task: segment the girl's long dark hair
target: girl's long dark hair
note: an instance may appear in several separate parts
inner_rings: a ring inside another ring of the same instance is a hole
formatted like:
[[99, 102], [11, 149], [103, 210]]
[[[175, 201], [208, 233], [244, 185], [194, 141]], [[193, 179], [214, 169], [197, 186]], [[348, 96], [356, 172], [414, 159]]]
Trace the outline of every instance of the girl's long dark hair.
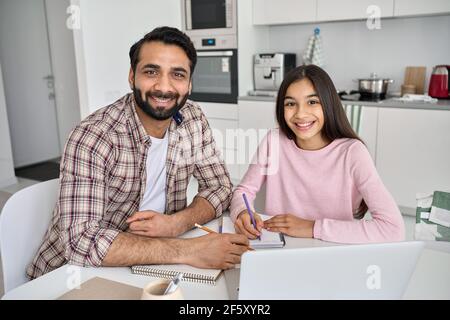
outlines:
[[[315, 65], [302, 65], [290, 71], [285, 77], [279, 89], [276, 104], [276, 117], [281, 131], [290, 139], [295, 139], [295, 135], [287, 124], [284, 115], [284, 99], [289, 86], [293, 83], [305, 79], [309, 79], [312, 83], [320, 100], [323, 109], [324, 117], [324, 126], [322, 130], [323, 137], [330, 141], [341, 138], [347, 138], [356, 139], [364, 143], [359, 136], [355, 133], [348, 120], [339, 97], [332, 81], [328, 74], [321, 68]], [[368, 209], [367, 205], [363, 199], [357, 210], [354, 214], [354, 218], [359, 219], [363, 218]]]

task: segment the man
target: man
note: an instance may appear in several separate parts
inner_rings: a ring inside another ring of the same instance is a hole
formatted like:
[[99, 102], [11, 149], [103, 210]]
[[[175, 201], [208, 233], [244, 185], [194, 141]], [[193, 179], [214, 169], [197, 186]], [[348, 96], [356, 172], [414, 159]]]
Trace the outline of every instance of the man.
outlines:
[[[219, 158], [207, 120], [199, 107], [187, 99], [192, 86], [191, 79], [196, 63], [196, 53], [192, 43], [186, 35], [175, 28], [162, 27], [155, 29], [131, 47], [129, 81], [132, 91], [111, 105], [97, 111], [81, 122], [70, 135], [61, 160], [59, 197], [51, 224], [37, 255], [27, 271], [28, 276], [33, 279], [66, 263], [87, 266], [128, 266], [138, 264], [187, 264], [202, 268], [229, 268], [239, 263], [241, 255], [247, 250], [248, 241], [244, 235], [220, 234], [211, 234], [191, 239], [176, 239], [177, 236], [193, 228], [195, 223], [205, 223], [220, 215], [229, 205], [232, 188], [228, 172]], [[199, 181], [199, 191], [191, 204], [186, 207], [186, 191], [189, 180], [192, 175]]]

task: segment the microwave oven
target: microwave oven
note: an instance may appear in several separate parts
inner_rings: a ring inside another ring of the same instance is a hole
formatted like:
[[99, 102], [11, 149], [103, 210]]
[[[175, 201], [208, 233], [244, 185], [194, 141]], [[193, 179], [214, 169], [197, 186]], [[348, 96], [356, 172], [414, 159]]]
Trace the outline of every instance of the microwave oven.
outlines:
[[182, 29], [191, 39], [197, 50], [220, 49], [237, 48], [237, 4], [236, 0], [181, 0], [182, 16]]

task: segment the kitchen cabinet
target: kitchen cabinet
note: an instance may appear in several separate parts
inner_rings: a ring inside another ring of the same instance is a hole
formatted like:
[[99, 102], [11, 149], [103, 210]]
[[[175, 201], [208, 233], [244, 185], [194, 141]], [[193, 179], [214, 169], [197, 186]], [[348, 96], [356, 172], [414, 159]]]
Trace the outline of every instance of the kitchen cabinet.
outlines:
[[236, 104], [230, 104], [210, 103], [200, 102], [199, 104], [207, 119], [212, 131], [217, 145], [220, 151], [224, 152], [224, 149], [235, 149], [237, 146], [230, 141], [226, 142], [226, 137], [234, 134], [238, 127], [238, 109]]
[[238, 112], [239, 117], [238, 126], [240, 131], [238, 135], [237, 143], [237, 148], [239, 157], [240, 171], [240, 177], [243, 177], [256, 151], [259, 144], [270, 129], [278, 127], [278, 126], [275, 116], [275, 101], [256, 101], [238, 100], [239, 109]]
[[450, 13], [450, 0], [339, 0], [253, 0], [253, 25], [267, 25], [290, 24], [350, 20], [357, 20], [366, 19], [377, 13], [372, 10], [368, 10], [370, 6], [378, 6], [381, 18], [408, 16], [419, 16], [437, 14], [446, 14]]
[[450, 13], [450, 1], [448, 0], [395, 0], [395, 5], [394, 16], [415, 16], [435, 14], [443, 14]]
[[271, 25], [282, 24], [303, 23], [316, 21], [317, 0], [253, 0], [253, 25]]
[[237, 131], [238, 125], [238, 108], [237, 104], [215, 103], [198, 102], [205, 115], [206, 116], [214, 137], [217, 147], [220, 152], [232, 179], [236, 180], [240, 178], [240, 168], [234, 159], [237, 153], [236, 144], [232, 141]]
[[204, 102], [196, 102], [200, 107], [208, 119], [212, 118], [217, 119], [226, 119], [233, 120], [237, 121], [238, 117], [238, 108], [237, 104], [218, 103]]
[[330, 21], [349, 20], [366, 19], [374, 13], [370, 10], [368, 11], [369, 6], [378, 6], [382, 18], [387, 17], [392, 17], [394, 10], [394, 0], [322, 0], [317, 0], [317, 21]]
[[239, 179], [240, 175], [240, 170], [239, 166], [236, 162], [237, 154], [237, 149], [236, 144], [233, 139], [238, 131], [238, 122], [235, 120], [227, 120], [221, 119], [207, 118], [210, 125], [217, 147], [221, 153], [222, 158], [226, 164], [229, 171], [230, 175], [233, 179]]
[[450, 111], [389, 108], [379, 108], [376, 155], [376, 165], [383, 182], [394, 198], [397, 204], [404, 207], [415, 208], [416, 204], [415, 195], [419, 192], [425, 192], [437, 190], [450, 190]]

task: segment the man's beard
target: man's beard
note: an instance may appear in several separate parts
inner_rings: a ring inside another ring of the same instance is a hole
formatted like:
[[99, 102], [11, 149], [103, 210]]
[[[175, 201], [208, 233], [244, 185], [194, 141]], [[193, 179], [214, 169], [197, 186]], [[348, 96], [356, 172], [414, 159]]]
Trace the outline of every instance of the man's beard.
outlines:
[[[183, 107], [186, 102], [188, 98], [188, 94], [185, 95], [179, 103], [178, 102], [180, 95], [176, 93], [169, 92], [165, 93], [161, 91], [157, 90], [153, 91], [147, 91], [145, 94], [145, 100], [142, 99], [142, 93], [140, 89], [133, 87], [133, 93], [136, 103], [141, 110], [146, 114], [152, 118], [159, 121], [166, 120], [172, 117]], [[158, 107], [154, 108], [148, 101], [151, 96], [162, 99], [173, 99], [176, 101], [174, 106], [168, 109], [162, 107]]]

